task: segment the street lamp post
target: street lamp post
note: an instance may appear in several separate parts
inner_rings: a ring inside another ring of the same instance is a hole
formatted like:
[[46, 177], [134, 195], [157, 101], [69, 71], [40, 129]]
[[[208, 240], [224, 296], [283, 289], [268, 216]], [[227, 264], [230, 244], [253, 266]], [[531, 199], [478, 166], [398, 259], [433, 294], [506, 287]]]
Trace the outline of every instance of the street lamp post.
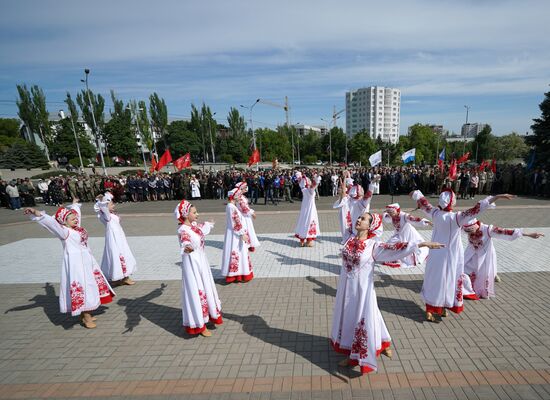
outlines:
[[[144, 138], [141, 132], [137, 115], [133, 108], [134, 107], [127, 107], [130, 111], [132, 115], [132, 116], [135, 120], [138, 133], [139, 137], [140, 137], [141, 149], [144, 167], [144, 174], [148, 173], [147, 172], [147, 169], [146, 160], [144, 152]], [[136, 112], [137, 111], [143, 111], [143, 108], [137, 108]]]
[[[468, 118], [469, 114], [470, 106], [466, 105], [463, 106], [466, 108], [466, 119], [465, 126], [466, 124], [466, 129], [469, 130], [468, 123]], [[468, 132], [464, 131], [463, 138], [464, 138], [463, 149], [463, 154], [465, 154], [466, 135], [466, 133]]]
[[[74, 123], [73, 117], [72, 113], [67, 117], [71, 119], [72, 128], [77, 148], [81, 169], [82, 172], [84, 172], [83, 160], [82, 159], [79, 143]], [[60, 109], [58, 114], [61, 119], [65, 119], [64, 111]]]
[[[211, 118], [209, 118], [208, 121], [209, 130], [211, 146], [212, 162], [215, 163], [215, 155], [213, 141], [211, 127]], [[216, 115], [216, 113], [215, 111], [212, 115], [212, 117]]]
[[[260, 98], [258, 98], [251, 106], [247, 106], [241, 105], [239, 106], [246, 109], [249, 109], [250, 114], [250, 118], [249, 120], [253, 138], [253, 146], [255, 151], [256, 149], [256, 137], [254, 129], [253, 124], [252, 114], [254, 106], [260, 102]], [[258, 171], [259, 167], [258, 163], [257, 162], [256, 167]]]
[[103, 170], [104, 175], [107, 175], [107, 170], [105, 164], [102, 148], [98, 133], [99, 133], [98, 128], [95, 117], [95, 112], [92, 101], [91, 102], [90, 91], [88, 85], [88, 76], [91, 70], [86, 68], [84, 71], [85, 73], [85, 80], [81, 80], [81, 82], [85, 83], [87, 95], [88, 100], [92, 116], [92, 120], [94, 125], [94, 131], [99, 152]]
[[329, 128], [329, 164], [331, 168], [332, 166], [332, 144], [331, 135], [330, 122], [323, 118], [320, 119], [325, 122]]

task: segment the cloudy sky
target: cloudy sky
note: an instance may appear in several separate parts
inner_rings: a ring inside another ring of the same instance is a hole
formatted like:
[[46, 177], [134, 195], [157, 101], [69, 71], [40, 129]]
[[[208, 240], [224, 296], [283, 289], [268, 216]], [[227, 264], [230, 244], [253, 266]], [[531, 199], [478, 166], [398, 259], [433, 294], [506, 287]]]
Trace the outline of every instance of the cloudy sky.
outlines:
[[[448, 129], [458, 132], [466, 116], [464, 105], [471, 106], [469, 121], [489, 123], [496, 134], [525, 133], [539, 113], [538, 106], [550, 83], [550, 2], [545, 0], [414, 0], [386, 2], [374, 1], [277, 0], [148, 1], [1, 1], [0, 35], [0, 117], [16, 116], [16, 83], [38, 84], [45, 90], [50, 112], [62, 108], [66, 90], [74, 94], [82, 88], [83, 68], [91, 68], [90, 87], [108, 97], [111, 88], [123, 99], [146, 99], [154, 90], [166, 99], [171, 118], [188, 118], [191, 104], [209, 104], [222, 124], [231, 106], [251, 105], [257, 97], [281, 104], [288, 95], [293, 123], [322, 124], [321, 117], [328, 118], [334, 107], [343, 110], [345, 91], [375, 85], [395, 87], [402, 90], [401, 134], [406, 133], [407, 126], [417, 122], [442, 124]], [[284, 111], [260, 103], [254, 109], [254, 125], [271, 127], [284, 122]]]

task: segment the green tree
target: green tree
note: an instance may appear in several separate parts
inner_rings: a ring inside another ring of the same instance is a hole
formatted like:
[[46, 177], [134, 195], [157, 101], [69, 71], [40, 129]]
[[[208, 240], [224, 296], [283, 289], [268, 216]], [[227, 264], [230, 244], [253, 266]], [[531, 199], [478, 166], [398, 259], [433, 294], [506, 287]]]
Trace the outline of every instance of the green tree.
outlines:
[[[218, 137], [216, 147], [221, 161], [232, 163], [237, 162], [246, 162], [251, 152], [251, 135], [246, 132], [246, 124], [244, 118], [240, 115], [239, 110], [235, 108], [231, 108], [227, 118], [229, 134], [225, 137]], [[193, 121], [193, 111], [191, 117], [191, 121]]]
[[49, 168], [48, 160], [45, 156], [44, 153], [36, 144], [23, 141], [17, 141], [4, 152], [0, 154], [0, 167], [3, 168], [15, 169], [22, 168]]
[[180, 121], [173, 121], [168, 125], [165, 139], [167, 147], [164, 147], [164, 143], [159, 143], [159, 149], [161, 153], [168, 147], [169, 147], [173, 160], [189, 152], [193, 161], [202, 158], [200, 142], [198, 135], [190, 129], [190, 122], [178, 120]]
[[166, 104], [163, 98], [160, 98], [158, 94], [155, 91], [149, 98], [149, 113], [151, 121], [151, 126], [153, 130], [157, 135], [161, 137], [163, 141], [164, 147], [167, 147], [167, 144], [165, 136], [168, 123], [168, 113]]
[[[320, 135], [316, 132], [311, 130], [306, 133], [300, 138], [300, 150], [304, 157], [305, 162], [307, 155], [311, 156], [308, 160], [312, 160], [311, 157], [315, 157], [315, 161], [322, 159], [328, 160], [328, 151], [326, 148], [322, 148], [322, 145]], [[313, 161], [307, 161], [307, 162], [311, 163]]]
[[[68, 116], [58, 122], [56, 132], [55, 139], [52, 146], [52, 153], [57, 160], [61, 157], [65, 157], [69, 160], [74, 159], [78, 159], [78, 151], [76, 145], [73, 129], [73, 125], [71, 121], [71, 116]], [[94, 146], [90, 141], [86, 134], [82, 125], [77, 122], [74, 126], [77, 136], [80, 148], [81, 154], [85, 164], [87, 163], [86, 160], [94, 159], [96, 151]]]
[[0, 118], [0, 136], [14, 137], [20, 137], [19, 127], [20, 125], [18, 120], [14, 118]]
[[[408, 138], [410, 148], [415, 148], [415, 163], [418, 164], [425, 163], [434, 164], [437, 150], [438, 135], [428, 126], [417, 123], [410, 127]], [[440, 144], [442, 143], [441, 137], [439, 138]]]
[[50, 159], [49, 154], [49, 148], [52, 142], [52, 132], [49, 120], [49, 115], [46, 108], [46, 103], [45, 96], [41, 88], [36, 85], [32, 86], [30, 92], [25, 85], [17, 85], [19, 99], [17, 102], [18, 110], [18, 114], [20, 118], [25, 124], [29, 138], [34, 144], [34, 134], [38, 133], [44, 146], [44, 151], [48, 160]]
[[527, 138], [529, 145], [534, 146], [535, 156], [535, 165], [538, 166], [548, 165], [550, 158], [550, 92], [546, 92], [544, 100], [540, 103], [539, 108], [541, 112], [541, 116], [533, 120], [534, 124], [530, 126], [534, 133], [534, 135]]
[[370, 165], [368, 161], [369, 157], [376, 151], [376, 146], [369, 134], [367, 130], [362, 130], [354, 135], [349, 142], [348, 147], [349, 147], [350, 157], [351, 161], [357, 162], [361, 162], [362, 165], [368, 166]]
[[119, 156], [127, 160], [136, 160], [138, 156], [137, 140], [132, 122], [132, 118], [130, 109], [124, 105], [123, 101], [117, 98], [113, 90], [111, 90], [111, 97], [113, 104], [113, 109], [109, 122], [105, 124], [104, 133], [109, 153], [114, 156]]
[[229, 125], [229, 129], [232, 134], [239, 135], [245, 133], [246, 127], [246, 123], [244, 117], [240, 114], [238, 109], [231, 107], [227, 117], [227, 121]]
[[345, 160], [345, 148], [347, 139], [345, 133], [341, 128], [337, 127], [333, 127], [330, 131], [330, 137], [328, 133], [322, 137], [321, 142], [321, 148], [327, 150], [327, 160], [329, 160], [328, 154], [328, 150], [330, 147], [330, 142], [332, 142], [332, 154], [333, 162], [337, 162]]
[[261, 155], [261, 159], [264, 161], [272, 161], [277, 158], [280, 161], [290, 161], [292, 157], [291, 150], [291, 145], [288, 140], [288, 137], [283, 129], [274, 130], [266, 128], [257, 129], [256, 131], [257, 140], [259, 140]]
[[495, 154], [494, 143], [495, 145], [495, 137], [491, 133], [491, 128], [488, 124], [482, 131], [477, 134], [475, 138], [470, 147], [471, 155], [470, 159], [476, 162], [480, 162], [484, 159], [491, 159]]
[[[104, 129], [104, 114], [105, 100], [101, 94], [96, 95], [90, 90], [82, 90], [77, 96], [76, 100], [82, 113], [82, 117], [85, 122], [92, 130], [97, 151], [99, 152], [100, 143], [104, 142], [103, 127]], [[95, 118], [95, 125], [94, 122], [94, 116]], [[93, 108], [93, 114], [91, 113]]]
[[[526, 157], [529, 151], [529, 147], [523, 137], [514, 132], [510, 134], [498, 137], [495, 137], [494, 144], [492, 149], [495, 158], [500, 161], [509, 161]], [[480, 156], [479, 161], [484, 160]]]
[[214, 162], [214, 158], [215, 154], [212, 154], [212, 148], [216, 138], [217, 123], [213, 116], [209, 106], [203, 103], [201, 108], [200, 119], [201, 133], [204, 135], [205, 141], [204, 145], [205, 147], [206, 160]]

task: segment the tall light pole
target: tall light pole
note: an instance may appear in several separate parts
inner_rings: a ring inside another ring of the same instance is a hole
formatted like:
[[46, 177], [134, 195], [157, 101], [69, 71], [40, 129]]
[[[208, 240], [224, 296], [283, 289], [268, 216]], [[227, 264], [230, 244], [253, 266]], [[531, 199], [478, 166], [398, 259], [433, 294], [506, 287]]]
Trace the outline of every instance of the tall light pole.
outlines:
[[137, 106], [135, 111], [134, 107], [128, 106], [127, 109], [131, 111], [132, 116], [135, 120], [138, 134], [140, 138], [142, 156], [143, 160], [144, 168], [144, 174], [148, 173], [147, 172], [147, 169], [146, 160], [144, 152], [144, 138], [141, 132], [137, 115], [136, 111], [143, 111], [143, 108], [137, 108]]
[[[250, 115], [249, 121], [252, 132], [253, 140], [253, 146], [255, 151], [256, 149], [256, 137], [254, 129], [253, 124], [252, 114], [254, 106], [260, 102], [260, 98], [259, 98], [249, 107], [242, 105], [239, 106], [246, 109], [249, 109]], [[257, 162], [256, 167], [256, 169], [259, 170], [259, 166]], [[261, 158], [261, 153], [260, 156]]]
[[90, 91], [88, 85], [88, 76], [91, 70], [86, 68], [84, 71], [85, 73], [85, 79], [81, 79], [81, 82], [85, 83], [87, 95], [88, 100], [92, 116], [92, 120], [94, 125], [94, 131], [96, 139], [96, 143], [99, 151], [104, 175], [107, 175], [107, 172], [104, 159], [103, 152], [100, 141], [98, 133], [99, 133], [98, 128], [95, 117], [95, 112], [92, 101], [91, 102]]
[[324, 118], [321, 118], [322, 122], [323, 120], [329, 128], [328, 131], [329, 129], [329, 166], [332, 167], [332, 149], [331, 132], [330, 125], [329, 121]]
[[[466, 105], [463, 106], [466, 108], [466, 119], [465, 126], [466, 124], [466, 129], [469, 130], [468, 123], [468, 118], [469, 114], [470, 106]], [[463, 154], [465, 154], [466, 135], [467, 131], [466, 130], [463, 135], [464, 140], [463, 147]]]
[[[71, 119], [72, 128], [77, 148], [81, 169], [82, 172], [84, 172], [83, 160], [82, 159], [79, 143], [74, 123], [73, 116], [71, 113], [67, 118]], [[64, 111], [63, 110], [59, 110], [58, 114], [61, 119], [65, 119]]]
[[[209, 118], [208, 121], [209, 130], [211, 146], [212, 162], [215, 163], [215, 155], [213, 141], [212, 137], [211, 124], [211, 119], [213, 118]], [[215, 112], [210, 116], [212, 117], [216, 115], [216, 112]]]

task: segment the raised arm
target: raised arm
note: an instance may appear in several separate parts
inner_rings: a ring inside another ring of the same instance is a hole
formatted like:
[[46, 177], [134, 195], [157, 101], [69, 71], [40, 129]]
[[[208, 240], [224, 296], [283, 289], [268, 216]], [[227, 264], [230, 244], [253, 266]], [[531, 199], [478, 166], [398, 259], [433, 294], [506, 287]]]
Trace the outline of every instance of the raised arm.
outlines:
[[111, 219], [111, 215], [108, 208], [108, 202], [99, 200], [96, 202], [98, 209], [98, 217], [105, 221], [105, 222], [109, 222]]
[[55, 236], [64, 241], [68, 236], [70, 232], [68, 228], [58, 223], [54, 218], [47, 214], [43, 211], [39, 211], [32, 208], [25, 209], [25, 214], [30, 216], [32, 221], [34, 221], [38, 223]]
[[433, 213], [438, 209], [433, 207], [429, 202], [424, 196], [420, 190], [416, 190], [410, 193], [410, 195], [413, 200], [417, 202], [417, 207], [425, 213], [429, 218], [433, 218]]
[[483, 212], [488, 209], [492, 209], [496, 207], [493, 202], [496, 200], [497, 196], [489, 196], [475, 204], [474, 206], [469, 209], [456, 213], [457, 225], [462, 226], [468, 222], [472, 218], [476, 217]]
[[205, 221], [207, 222], [199, 223], [198, 226], [200, 230], [201, 230], [204, 235], [208, 235], [213, 228], [214, 227], [214, 223], [211, 221]]
[[364, 212], [366, 212], [370, 211], [370, 205], [373, 195], [374, 189], [375, 191], [375, 187], [373, 184], [369, 184], [368, 190], [365, 192], [363, 197], [361, 200], [361, 204], [364, 210]]
[[376, 242], [373, 251], [373, 259], [378, 262], [382, 262], [398, 260], [402, 259], [418, 250], [420, 247], [427, 247], [431, 249], [438, 249], [444, 247], [444, 245], [436, 242], [406, 242], [384, 243]]
[[405, 220], [412, 225], [416, 227], [424, 227], [431, 226], [432, 222], [425, 218], [422, 218], [414, 216], [408, 213], [404, 213], [405, 215]]

